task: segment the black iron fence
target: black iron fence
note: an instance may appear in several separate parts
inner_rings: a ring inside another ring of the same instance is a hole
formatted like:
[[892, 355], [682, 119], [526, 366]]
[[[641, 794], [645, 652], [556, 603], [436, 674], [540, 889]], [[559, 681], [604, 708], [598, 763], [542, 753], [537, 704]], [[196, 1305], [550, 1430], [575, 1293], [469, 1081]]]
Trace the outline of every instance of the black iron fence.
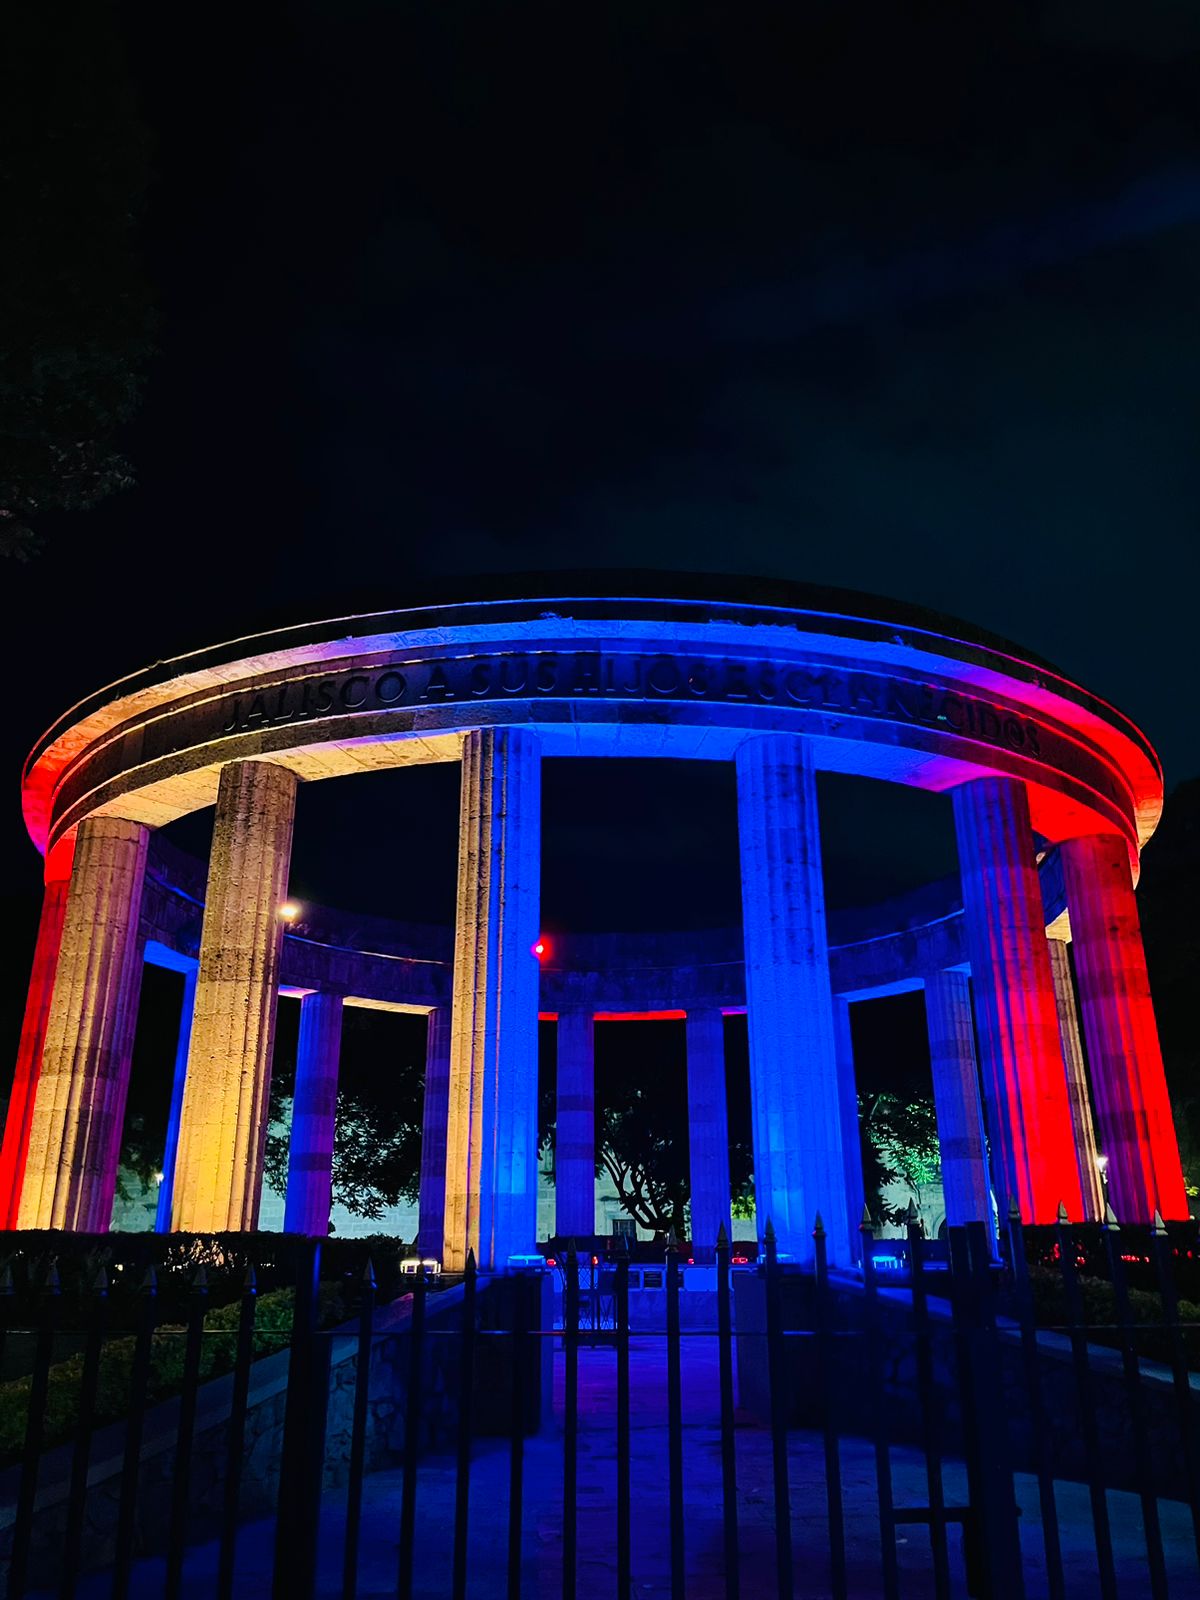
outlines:
[[1195, 1274], [1196, 1228], [1027, 1229], [1010, 1217], [997, 1247], [981, 1223], [928, 1242], [914, 1221], [902, 1240], [879, 1240], [864, 1226], [861, 1271], [831, 1271], [819, 1222], [811, 1268], [780, 1261], [770, 1235], [763, 1262], [737, 1268], [723, 1236], [712, 1267], [691, 1270], [668, 1248], [657, 1287], [625, 1253], [606, 1258], [569, 1250], [544, 1272], [399, 1280], [381, 1295], [370, 1263], [345, 1256], [325, 1281], [316, 1241], [275, 1242], [258, 1271], [217, 1242], [154, 1265], [136, 1242], [15, 1237], [0, 1279], [5, 1341], [0, 1363], [0, 1544], [8, 1596], [277, 1595], [507, 1596], [631, 1596], [858, 1595], [1129, 1600], [1200, 1594], [1200, 1470], [1197, 1307], [1179, 1295]]

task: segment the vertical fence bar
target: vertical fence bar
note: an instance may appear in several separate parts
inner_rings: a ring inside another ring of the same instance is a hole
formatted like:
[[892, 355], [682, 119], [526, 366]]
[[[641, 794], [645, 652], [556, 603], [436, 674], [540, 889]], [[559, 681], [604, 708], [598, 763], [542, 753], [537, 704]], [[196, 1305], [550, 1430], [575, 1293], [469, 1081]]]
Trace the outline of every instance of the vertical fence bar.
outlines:
[[364, 1267], [360, 1284], [360, 1300], [356, 1355], [355, 1390], [353, 1406], [347, 1499], [346, 1529], [343, 1556], [342, 1600], [354, 1600], [357, 1592], [358, 1564], [371, 1361], [373, 1346], [373, 1322], [377, 1286], [372, 1262], [369, 1257]]
[[668, 1391], [668, 1470], [671, 1600], [684, 1600], [685, 1562], [684, 1539], [681, 1353], [680, 1308], [680, 1260], [677, 1242], [673, 1230], [669, 1235], [665, 1258], [666, 1280], [667, 1387]]
[[1075, 1260], [1076, 1246], [1064, 1206], [1060, 1206], [1056, 1235], [1066, 1306], [1069, 1337], [1078, 1398], [1081, 1432], [1087, 1464], [1089, 1492], [1097, 1556], [1101, 1600], [1116, 1600], [1117, 1592], [1109, 1510], [1103, 1476], [1090, 1367], [1085, 1319]]
[[719, 1228], [716, 1249], [717, 1277], [717, 1304], [724, 1558], [726, 1600], [739, 1600], [739, 1567], [733, 1365], [731, 1286], [731, 1247], [723, 1222]]
[[1120, 1228], [1110, 1206], [1106, 1205], [1103, 1230], [1119, 1328], [1123, 1370], [1133, 1437], [1135, 1467], [1137, 1473], [1152, 1600], [1167, 1600], [1167, 1580], [1157, 1493], [1154, 1482], [1139, 1364], [1132, 1323], [1124, 1261], [1121, 1253]]
[[427, 1290], [425, 1268], [420, 1264], [415, 1278], [412, 1298], [409, 1355], [409, 1369], [405, 1400], [405, 1422], [403, 1452], [403, 1470], [397, 1588], [399, 1600], [411, 1600], [413, 1589], [413, 1571], [415, 1538], [416, 1484], [418, 1464], [421, 1381]]
[[204, 1318], [207, 1299], [207, 1281], [203, 1264], [197, 1267], [191, 1284], [174, 1462], [166, 1571], [164, 1594], [167, 1600], [177, 1600], [181, 1589], [187, 1527], [192, 1447], [201, 1364]]
[[1033, 1296], [1020, 1211], [1015, 1198], [1010, 1205], [1007, 1222], [1009, 1265], [1019, 1326], [1026, 1388], [1028, 1395], [1047, 1571], [1048, 1600], [1066, 1600], [1060, 1532], [1054, 1484], [1051, 1445], [1043, 1388]]
[[[513, 1324], [512, 1337], [508, 1546], [507, 1600], [519, 1600], [522, 1583], [522, 1539], [525, 1406], [525, 1372], [528, 1355], [527, 1331], [529, 1319], [527, 1300], [527, 1278], [519, 1273], [513, 1282]], [[576, 1280], [576, 1315], [578, 1309]], [[564, 1306], [567, 1293], [564, 1285]]]
[[922, 1445], [925, 1460], [936, 1600], [950, 1600], [950, 1583], [937, 1393], [934, 1378], [932, 1341], [925, 1275], [925, 1243], [914, 1202], [910, 1202], [906, 1228], [909, 1257], [918, 1396], [921, 1414]]
[[563, 1306], [564, 1370], [564, 1446], [562, 1576], [562, 1600], [574, 1600], [576, 1593], [577, 1568], [578, 1369], [580, 1295], [579, 1290], [579, 1262], [574, 1240], [567, 1251]]
[[457, 1444], [452, 1573], [452, 1600], [462, 1600], [466, 1598], [473, 1389], [474, 1385], [474, 1358], [477, 1287], [476, 1255], [470, 1249], [465, 1264], [460, 1341], [459, 1411]]
[[899, 1589], [891, 1455], [886, 1424], [886, 1399], [884, 1383], [885, 1354], [878, 1296], [878, 1286], [873, 1251], [874, 1226], [866, 1206], [860, 1228], [865, 1305], [868, 1379], [874, 1427], [874, 1453], [877, 1487], [884, 1600], [898, 1600]]
[[629, 1252], [624, 1236], [619, 1241], [616, 1275], [616, 1367], [617, 1389], [616, 1443], [617, 1543], [617, 1600], [631, 1600], [631, 1491], [629, 1280]]
[[321, 1240], [311, 1237], [296, 1241], [296, 1279], [276, 1523], [273, 1600], [309, 1600], [315, 1590], [328, 1389], [327, 1361], [328, 1343], [319, 1351], [318, 1319]]
[[218, 1563], [217, 1600], [231, 1600], [236, 1564], [237, 1524], [242, 1472], [245, 1430], [256, 1316], [257, 1284], [254, 1266], [248, 1264], [243, 1280], [234, 1360], [229, 1422], [226, 1443], [225, 1476], [222, 1501], [222, 1519]]
[[830, 1292], [828, 1278], [827, 1237], [819, 1211], [813, 1229], [815, 1269], [814, 1301], [816, 1364], [815, 1387], [823, 1444], [830, 1560], [830, 1583], [833, 1600], [847, 1600], [847, 1583], [844, 1516], [840, 1450], [833, 1400], [836, 1384], [833, 1368]]
[[127, 1600], [131, 1570], [141, 1449], [157, 1313], [157, 1281], [154, 1269], [151, 1265], [146, 1271], [139, 1289], [138, 1321], [131, 1374], [129, 1408], [127, 1419], [114, 1557], [112, 1600]]
[[768, 1218], [764, 1234], [765, 1258], [765, 1296], [767, 1363], [772, 1440], [773, 1496], [775, 1524], [776, 1582], [779, 1600], [791, 1600], [793, 1592], [793, 1565], [787, 1449], [787, 1430], [790, 1406], [790, 1388], [787, 1379], [783, 1333], [782, 1298], [776, 1236], [772, 1221]]
[[1156, 1210], [1152, 1234], [1152, 1243], [1164, 1322], [1169, 1338], [1173, 1384], [1178, 1412], [1182, 1450], [1198, 1565], [1200, 1565], [1200, 1449], [1197, 1444], [1195, 1410], [1191, 1392], [1188, 1361], [1178, 1314], [1178, 1298], [1172, 1262], [1170, 1239], [1161, 1214]]
[[22, 1468], [9, 1566], [8, 1600], [18, 1600], [25, 1594], [45, 1415], [60, 1288], [58, 1272], [51, 1258], [47, 1263], [43, 1281], [36, 1343], [23, 1450]]
[[11, 1260], [6, 1258], [0, 1266], [0, 1372], [4, 1372], [4, 1353], [6, 1348], [7, 1332], [12, 1319], [14, 1302], [14, 1283]]
[[101, 1266], [87, 1288], [90, 1301], [87, 1332], [78, 1403], [78, 1413], [70, 1474], [65, 1532], [59, 1590], [60, 1600], [70, 1600], [75, 1591], [80, 1569], [87, 1493], [87, 1485], [108, 1299], [108, 1278]]

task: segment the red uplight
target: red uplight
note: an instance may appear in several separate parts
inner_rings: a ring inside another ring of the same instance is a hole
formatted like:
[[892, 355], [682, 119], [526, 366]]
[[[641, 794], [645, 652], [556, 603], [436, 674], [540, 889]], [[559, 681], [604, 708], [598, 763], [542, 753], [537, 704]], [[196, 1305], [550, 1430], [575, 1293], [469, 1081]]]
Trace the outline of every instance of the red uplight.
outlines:
[[536, 958], [540, 959], [547, 954], [549, 949], [548, 942], [544, 936], [540, 936], [536, 942], [531, 946], [531, 952]]

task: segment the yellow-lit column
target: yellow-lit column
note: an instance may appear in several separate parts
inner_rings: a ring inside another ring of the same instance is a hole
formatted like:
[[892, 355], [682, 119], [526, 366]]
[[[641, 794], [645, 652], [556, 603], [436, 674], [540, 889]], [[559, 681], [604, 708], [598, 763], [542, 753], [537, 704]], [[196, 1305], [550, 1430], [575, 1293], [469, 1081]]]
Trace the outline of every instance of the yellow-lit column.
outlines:
[[31, 1121], [17, 1224], [21, 1229], [52, 1228], [79, 1231], [106, 1231], [110, 1220], [114, 1172], [108, 1171], [119, 1149], [119, 1129], [114, 1132], [111, 1119], [123, 1112], [128, 1038], [131, 991], [139, 975], [138, 927], [149, 834], [144, 826], [114, 818], [94, 817], [79, 825]]
[[462, 1272], [470, 1249], [482, 1270], [504, 1270], [511, 1255], [532, 1251], [536, 1241], [537, 1211], [538, 1016], [539, 966], [531, 947], [537, 942], [540, 901], [540, 746], [535, 734], [522, 728], [488, 728], [468, 733], [463, 745], [457, 912], [448, 1099], [443, 1264], [446, 1271]]
[[243, 761], [227, 765], [221, 773], [210, 858], [194, 1013], [181, 1119], [172, 1210], [172, 1228], [178, 1231], [247, 1231], [257, 1226], [283, 926], [278, 911], [285, 898], [290, 861], [297, 779], [289, 770], [265, 761]]

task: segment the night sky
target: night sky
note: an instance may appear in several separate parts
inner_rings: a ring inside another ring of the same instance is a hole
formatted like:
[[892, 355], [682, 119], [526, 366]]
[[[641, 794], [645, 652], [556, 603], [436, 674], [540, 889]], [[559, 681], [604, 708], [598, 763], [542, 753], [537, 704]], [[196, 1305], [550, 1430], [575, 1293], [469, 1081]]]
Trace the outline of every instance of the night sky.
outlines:
[[[400, 605], [448, 579], [508, 570], [627, 566], [759, 573], [880, 592], [960, 615], [1026, 645], [1133, 715], [1162, 752], [1169, 786], [1200, 771], [1195, 664], [1200, 411], [1200, 13], [1183, 3], [919, 6], [384, 3], [324, 3], [189, 10], [135, 5], [117, 9], [130, 84], [152, 142], [152, 179], [137, 237], [158, 310], [158, 348], [140, 415], [123, 442], [140, 482], [91, 513], [44, 519], [41, 555], [0, 569], [6, 659], [3, 907], [16, 953], [0, 1019], [10, 1060], [38, 902], [38, 862], [21, 829], [15, 784], [26, 749], [58, 712], [106, 681], [152, 660], [280, 622]], [[738, 910], [729, 773], [552, 765], [546, 779], [546, 907], [550, 925], [604, 927], [732, 921]], [[414, 919], [449, 918], [453, 889], [455, 774], [434, 769], [312, 787], [301, 796], [294, 890]], [[825, 790], [831, 897], [848, 904], [955, 868], [944, 801], [844, 783]], [[179, 838], [202, 847], [205, 821], [193, 818]]]

